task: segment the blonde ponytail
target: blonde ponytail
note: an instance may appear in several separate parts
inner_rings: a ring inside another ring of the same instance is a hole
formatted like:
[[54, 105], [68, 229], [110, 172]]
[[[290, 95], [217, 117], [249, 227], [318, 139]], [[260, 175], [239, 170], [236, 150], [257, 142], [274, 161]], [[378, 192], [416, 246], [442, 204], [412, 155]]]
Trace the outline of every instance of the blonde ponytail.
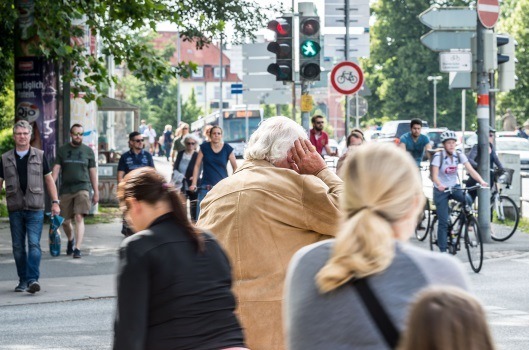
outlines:
[[337, 235], [332, 254], [326, 265], [316, 274], [316, 282], [322, 294], [331, 291], [348, 282], [352, 278], [361, 278], [384, 271], [391, 264], [395, 253], [393, 224], [409, 214], [410, 206], [415, 197], [422, 194], [422, 189], [418, 169], [409, 155], [393, 145], [375, 144], [360, 148], [344, 163], [344, 193], [341, 199], [341, 206], [344, 218], [341, 228]]

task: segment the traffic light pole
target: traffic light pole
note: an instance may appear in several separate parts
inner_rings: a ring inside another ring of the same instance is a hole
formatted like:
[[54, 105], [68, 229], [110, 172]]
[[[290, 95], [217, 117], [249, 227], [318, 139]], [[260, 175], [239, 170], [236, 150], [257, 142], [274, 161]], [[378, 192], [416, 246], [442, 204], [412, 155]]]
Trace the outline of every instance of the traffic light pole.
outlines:
[[[345, 62], [349, 61], [349, 12], [350, 14], [349, 0], [344, 0], [345, 16], [345, 21], [344, 21], [346, 32], [344, 43], [345, 45], [344, 50]], [[346, 95], [345, 102], [345, 114], [344, 118], [345, 126], [345, 137], [349, 136], [349, 104], [350, 104], [349, 100]]]
[[[488, 73], [485, 69], [484, 64], [484, 36], [485, 28], [478, 19], [477, 22], [477, 50], [478, 86], [477, 109], [478, 131], [478, 171], [482, 178], [489, 184], [491, 184], [490, 173], [490, 167], [489, 144], [488, 138], [490, 125], [489, 119], [490, 115], [489, 98], [490, 89], [489, 88]], [[483, 188], [478, 191], [478, 222], [480, 229], [483, 242], [491, 243], [490, 224], [491, 220], [490, 203], [490, 188]]]

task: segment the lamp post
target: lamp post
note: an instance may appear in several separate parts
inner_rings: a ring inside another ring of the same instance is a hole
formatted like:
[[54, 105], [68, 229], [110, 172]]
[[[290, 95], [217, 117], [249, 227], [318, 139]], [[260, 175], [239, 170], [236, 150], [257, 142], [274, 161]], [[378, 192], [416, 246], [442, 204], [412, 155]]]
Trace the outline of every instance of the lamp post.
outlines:
[[442, 76], [428, 76], [428, 81], [433, 81], [434, 99], [434, 115], [433, 120], [434, 128], [438, 127], [437, 126], [436, 124], [437, 118], [437, 82], [441, 80], [442, 80]]

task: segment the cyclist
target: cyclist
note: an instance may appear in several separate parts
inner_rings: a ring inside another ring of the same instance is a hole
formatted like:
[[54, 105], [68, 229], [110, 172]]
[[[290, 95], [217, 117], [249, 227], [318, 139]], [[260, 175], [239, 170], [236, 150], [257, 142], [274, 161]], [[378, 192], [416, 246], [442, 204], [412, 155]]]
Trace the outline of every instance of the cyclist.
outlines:
[[[449, 199], [454, 199], [460, 202], [464, 205], [471, 205], [472, 201], [469, 195], [465, 195], [463, 191], [459, 190], [460, 186], [458, 183], [458, 174], [457, 169], [459, 164], [463, 164], [470, 176], [483, 186], [489, 186], [472, 167], [464, 154], [456, 150], [456, 142], [457, 138], [455, 132], [446, 129], [441, 135], [441, 141], [443, 145], [443, 149], [434, 154], [431, 164], [431, 173], [432, 181], [434, 186], [433, 195], [438, 217], [438, 227], [437, 238], [440, 251], [445, 252], [447, 248], [447, 232], [449, 216], [449, 210], [448, 205]], [[454, 188], [449, 192], [443, 192], [449, 188]]]
[[[494, 179], [494, 172], [493, 168], [495, 164], [499, 170], [502, 171], [504, 170], [503, 166], [498, 157], [496, 153], [495, 148], [493, 143], [494, 141], [496, 131], [493, 127], [489, 127], [489, 144], [490, 166], [490, 182], [493, 183]], [[468, 159], [473, 168], [477, 170], [478, 166], [479, 154], [478, 143], [472, 147], [472, 148], [468, 156]], [[473, 178], [469, 176], [466, 183], [467, 187], [475, 186], [476, 182]], [[474, 190], [468, 192], [474, 202], [478, 191]]]
[[404, 134], [400, 137], [400, 141], [399, 146], [409, 152], [419, 167], [422, 160], [425, 152], [431, 149], [430, 141], [428, 136], [422, 134], [422, 121], [419, 119], [412, 119], [410, 123], [410, 131]]

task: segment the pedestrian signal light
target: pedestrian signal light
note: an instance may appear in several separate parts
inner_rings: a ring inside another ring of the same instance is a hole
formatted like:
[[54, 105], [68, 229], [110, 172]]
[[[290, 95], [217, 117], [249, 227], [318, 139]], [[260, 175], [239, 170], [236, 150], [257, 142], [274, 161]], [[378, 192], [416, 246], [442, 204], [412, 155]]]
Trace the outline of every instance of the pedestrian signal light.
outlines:
[[302, 80], [318, 81], [320, 78], [321, 67], [320, 58], [321, 47], [320, 42], [320, 19], [316, 16], [301, 16], [300, 19], [299, 41], [300, 65], [300, 76]]
[[270, 21], [269, 20], [267, 28], [271, 30], [275, 33], [275, 41], [269, 43], [267, 47], [267, 51], [274, 53], [276, 56], [276, 62], [269, 65], [267, 69], [268, 72], [276, 76], [276, 81], [292, 81], [293, 61], [292, 38], [292, 17], [284, 16]]

